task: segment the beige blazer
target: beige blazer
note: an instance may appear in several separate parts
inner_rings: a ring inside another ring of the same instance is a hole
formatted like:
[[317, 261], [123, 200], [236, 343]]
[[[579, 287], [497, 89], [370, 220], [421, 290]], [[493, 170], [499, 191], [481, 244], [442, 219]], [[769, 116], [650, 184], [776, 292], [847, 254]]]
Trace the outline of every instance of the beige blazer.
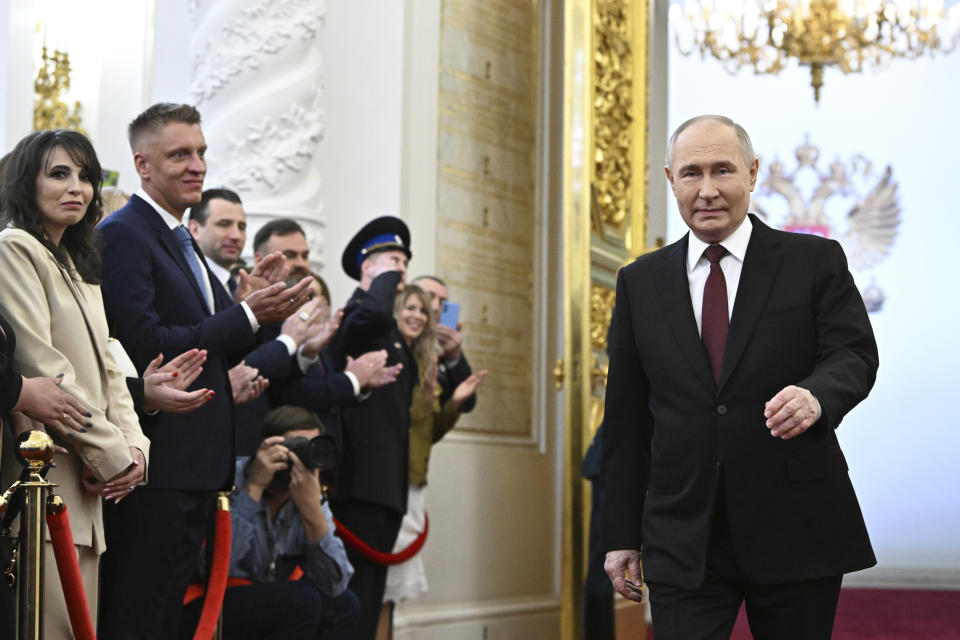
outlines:
[[[105, 548], [100, 497], [81, 490], [80, 473], [84, 464], [102, 480], [108, 480], [125, 470], [132, 463], [129, 447], [138, 447], [149, 461], [149, 441], [142, 432], [125, 380], [107, 346], [108, 328], [99, 286], [85, 283], [58, 263], [51, 252], [25, 231], [9, 227], [0, 232], [0, 310], [13, 328], [17, 339], [14, 363], [24, 377], [64, 375], [61, 387], [91, 410], [93, 427], [86, 433], [74, 432], [73, 437], [61, 442], [70, 452], [66, 455], [55, 455], [56, 467], [50, 470], [46, 478], [59, 486], [54, 490], [67, 504], [74, 540], [77, 545], [90, 546], [99, 555]], [[19, 473], [21, 468], [7, 452], [1, 467], [6, 478]]]

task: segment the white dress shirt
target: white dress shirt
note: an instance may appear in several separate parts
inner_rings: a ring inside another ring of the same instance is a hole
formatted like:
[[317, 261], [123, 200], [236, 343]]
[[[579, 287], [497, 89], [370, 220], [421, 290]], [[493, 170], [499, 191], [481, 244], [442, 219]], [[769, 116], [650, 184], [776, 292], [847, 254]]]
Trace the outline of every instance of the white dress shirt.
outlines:
[[[728, 320], [732, 315], [744, 258], [752, 231], [752, 222], [746, 216], [739, 226], [725, 239], [718, 243], [728, 251], [719, 262], [727, 286]], [[691, 301], [699, 333], [702, 329], [702, 309], [705, 284], [710, 271], [710, 263], [703, 254], [705, 250], [710, 244], [703, 242], [690, 231], [688, 241], [687, 272]]]
[[[156, 203], [142, 187], [135, 192], [135, 194], [149, 204], [160, 216], [166, 225], [172, 230], [183, 224], [175, 216]], [[205, 289], [204, 294], [210, 314], [216, 313], [213, 290], [209, 278], [204, 278]], [[254, 314], [246, 302], [240, 302], [250, 323], [251, 329], [255, 334], [259, 329], [259, 325]], [[207, 264], [212, 264], [209, 260]]]

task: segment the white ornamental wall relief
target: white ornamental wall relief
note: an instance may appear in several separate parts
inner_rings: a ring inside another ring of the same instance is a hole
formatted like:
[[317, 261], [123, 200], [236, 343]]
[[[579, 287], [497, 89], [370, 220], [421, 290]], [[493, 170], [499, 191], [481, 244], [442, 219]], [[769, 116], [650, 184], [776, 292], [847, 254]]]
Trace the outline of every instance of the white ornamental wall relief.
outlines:
[[758, 184], [752, 199], [751, 209], [768, 223], [786, 231], [810, 233], [837, 240], [842, 245], [852, 271], [869, 282], [861, 292], [869, 312], [881, 311], [886, 296], [873, 275], [874, 268], [885, 260], [891, 251], [898, 235], [901, 208], [891, 165], [887, 165], [879, 175], [874, 170], [873, 163], [861, 155], [853, 155], [849, 161], [836, 160], [824, 171], [818, 167], [820, 150], [807, 141], [795, 149], [797, 167], [789, 173], [777, 157], [758, 178]]
[[261, 224], [275, 217], [292, 217], [306, 229], [313, 263], [320, 267], [326, 223], [321, 195], [322, 182], [316, 159], [326, 126], [323, 107], [322, 62], [318, 39], [324, 25], [326, 9], [323, 0], [192, 0], [189, 8], [195, 27], [192, 42], [193, 76], [190, 83], [190, 98], [202, 112], [204, 132], [209, 146], [206, 186], [231, 188], [241, 194], [250, 227], [250, 237]]

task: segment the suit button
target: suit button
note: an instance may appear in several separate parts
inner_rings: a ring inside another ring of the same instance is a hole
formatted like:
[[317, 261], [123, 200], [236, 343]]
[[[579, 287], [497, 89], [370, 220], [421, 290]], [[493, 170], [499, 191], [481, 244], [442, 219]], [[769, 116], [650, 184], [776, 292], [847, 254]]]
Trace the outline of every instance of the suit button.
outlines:
[[718, 472], [721, 468], [721, 463], [720, 461], [716, 461], [715, 463], [715, 467]]
[[716, 407], [716, 409], [717, 413], [722, 416], [727, 414], [727, 409], [726, 405], [722, 404], [721, 404]]

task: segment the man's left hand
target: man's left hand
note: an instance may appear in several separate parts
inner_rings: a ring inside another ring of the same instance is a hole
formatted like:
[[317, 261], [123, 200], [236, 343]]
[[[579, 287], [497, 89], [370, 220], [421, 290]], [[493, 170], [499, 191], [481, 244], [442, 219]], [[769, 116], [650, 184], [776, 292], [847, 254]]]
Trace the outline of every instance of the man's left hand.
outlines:
[[791, 385], [784, 388], [765, 404], [764, 416], [767, 418], [766, 425], [771, 431], [771, 435], [786, 440], [797, 436], [803, 433], [819, 420], [821, 413], [820, 404], [809, 390], [797, 386]]
[[286, 261], [282, 253], [278, 251], [265, 256], [261, 261], [257, 263], [252, 271], [248, 274], [245, 269], [240, 269], [238, 287], [234, 297], [235, 302], [239, 303], [252, 293], [284, 280], [287, 276], [289, 269], [286, 265]]
[[436, 335], [442, 351], [442, 358], [446, 361], [455, 361], [461, 356], [461, 350], [462, 336], [458, 329], [453, 329], [444, 325], [436, 324]]
[[302, 350], [302, 355], [309, 358], [313, 358], [318, 357], [320, 352], [324, 349], [336, 333], [339, 328], [343, 315], [343, 308], [336, 311], [331, 317], [324, 317], [329, 314], [322, 314], [318, 321], [311, 324], [310, 329], [311, 333], [303, 343]]

